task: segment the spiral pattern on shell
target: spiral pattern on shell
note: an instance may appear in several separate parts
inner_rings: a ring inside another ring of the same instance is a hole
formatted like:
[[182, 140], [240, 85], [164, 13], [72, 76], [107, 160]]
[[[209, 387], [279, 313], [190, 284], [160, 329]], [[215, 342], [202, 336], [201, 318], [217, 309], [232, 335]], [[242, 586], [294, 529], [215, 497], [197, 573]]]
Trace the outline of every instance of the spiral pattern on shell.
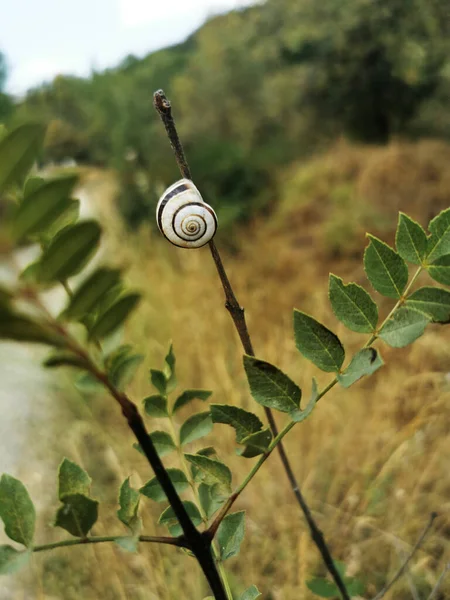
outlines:
[[186, 248], [198, 248], [208, 243], [214, 235], [217, 229], [217, 218], [213, 209], [204, 202], [197, 188], [190, 180], [182, 179], [171, 186], [164, 192], [158, 203], [156, 212], [157, 224], [162, 234], [174, 245]]

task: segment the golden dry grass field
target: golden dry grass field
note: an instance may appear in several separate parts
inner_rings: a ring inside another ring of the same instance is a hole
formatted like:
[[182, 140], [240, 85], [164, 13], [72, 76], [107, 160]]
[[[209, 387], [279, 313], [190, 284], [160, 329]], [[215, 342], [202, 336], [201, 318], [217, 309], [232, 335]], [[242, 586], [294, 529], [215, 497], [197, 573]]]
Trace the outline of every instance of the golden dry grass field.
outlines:
[[[386, 366], [347, 390], [334, 388], [320, 403], [310, 418], [293, 429], [284, 442], [301, 488], [336, 558], [346, 563], [348, 572], [366, 583], [364, 598], [371, 599], [398, 568], [404, 555], [410, 551], [433, 510], [440, 514], [421, 549], [416, 554], [407, 573], [386, 596], [387, 600], [427, 599], [450, 557], [450, 328], [434, 325], [413, 345], [399, 351], [379, 345]], [[257, 356], [276, 364], [293, 378], [308, 396], [313, 376], [324, 386], [330, 379], [299, 355], [293, 341], [292, 308], [299, 308], [313, 315], [340, 335], [349, 355], [367, 341], [363, 335], [349, 333], [333, 316], [327, 297], [329, 271], [371, 290], [361, 265], [367, 230], [392, 243], [399, 209], [426, 225], [430, 217], [450, 205], [450, 146], [427, 140], [416, 145], [398, 143], [381, 149], [350, 146], [342, 142], [326, 154], [306, 164], [290, 167], [285, 174], [279, 206], [270, 215], [257, 217], [247, 228], [234, 232], [233, 243], [240, 251], [223, 255], [233, 286], [246, 313]], [[87, 176], [85, 185], [108, 233], [108, 244], [104, 260], [127, 268], [129, 285], [143, 292], [144, 299], [128, 326], [124, 337], [147, 357], [128, 393], [138, 402], [151, 393], [147, 368], [160, 368], [171, 339], [175, 348], [180, 386], [213, 389], [212, 401], [251, 409], [264, 419], [263, 410], [251, 400], [242, 366], [242, 349], [224, 305], [223, 295], [208, 248], [192, 252], [172, 247], [148, 227], [132, 237], [124, 232], [112, 208], [113, 185], [101, 172]], [[35, 557], [27, 599], [202, 600], [208, 593], [194, 559], [173, 548], [141, 544], [139, 555], [126, 554], [113, 546], [101, 546], [58, 551]], [[240, 557], [226, 564], [236, 595], [254, 582], [262, 592], [262, 600], [314, 600], [304, 581], [325, 572], [277, 457], [274, 452], [235, 506], [247, 510], [247, 530]], [[136, 487], [152, 476], [144, 459], [131, 447], [133, 441], [113, 401], [96, 395], [86, 400], [68, 390], [70, 421], [54, 424], [71, 433], [60, 445], [67, 456], [83, 464], [94, 479], [94, 494], [102, 501], [101, 518], [93, 531], [98, 535], [122, 530], [115, 516], [117, 489], [128, 474]], [[232, 468], [234, 484], [243, 480], [254, 461], [235, 456], [234, 430], [218, 424], [198, 448], [214, 442], [221, 458]], [[155, 523], [161, 507], [142, 499], [145, 534], [164, 533]], [[393, 305], [373, 292], [385, 316]], [[436, 599], [450, 598], [450, 575]], [[204, 407], [200, 402], [181, 413], [181, 420]], [[161, 429], [165, 423], [147, 418], [149, 429]], [[66, 375], [63, 389], [71, 389]]]

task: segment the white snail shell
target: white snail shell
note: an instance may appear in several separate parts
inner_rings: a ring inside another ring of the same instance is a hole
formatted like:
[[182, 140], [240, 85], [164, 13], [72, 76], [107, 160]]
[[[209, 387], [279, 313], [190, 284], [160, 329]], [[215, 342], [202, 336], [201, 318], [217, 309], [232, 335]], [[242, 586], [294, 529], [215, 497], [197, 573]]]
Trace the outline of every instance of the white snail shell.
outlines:
[[158, 226], [162, 234], [174, 245], [185, 248], [200, 248], [209, 242], [215, 234], [217, 229], [217, 217], [213, 209], [204, 202], [200, 193], [191, 180], [181, 179], [169, 187], [161, 196], [156, 209], [156, 217]]

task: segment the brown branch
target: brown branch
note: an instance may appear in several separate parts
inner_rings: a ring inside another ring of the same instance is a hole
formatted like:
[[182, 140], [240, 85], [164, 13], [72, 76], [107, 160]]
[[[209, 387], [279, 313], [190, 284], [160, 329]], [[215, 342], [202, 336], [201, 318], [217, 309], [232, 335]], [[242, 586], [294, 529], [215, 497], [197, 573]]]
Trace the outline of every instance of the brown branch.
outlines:
[[176, 545], [190, 549], [198, 561], [210, 586], [216, 600], [227, 600], [226, 593], [211, 552], [211, 541], [202, 533], [197, 530], [185, 508], [158, 454], [137, 407], [127, 396], [113, 385], [107, 374], [97, 367], [87, 352], [70, 335], [62, 325], [56, 321], [41, 302], [37, 294], [30, 293], [28, 297], [43, 311], [49, 324], [65, 341], [66, 348], [82, 359], [86, 370], [98, 380], [105, 387], [120, 406], [123, 414], [126, 419], [151, 467], [168, 500], [183, 531], [183, 535], [178, 537]]
[[409, 554], [394, 576], [391, 580], [372, 600], [381, 600], [398, 580], [403, 574], [406, 570], [410, 561], [421, 546], [430, 530], [432, 526], [434, 521], [438, 516], [436, 512], [432, 512], [430, 516], [429, 520], [427, 524], [419, 538]]
[[[310, 510], [301, 492], [283, 445], [281, 441], [277, 446], [279, 454], [293, 492], [303, 512], [310, 529], [311, 536], [319, 551], [330, 574], [345, 600], [351, 600], [341, 576], [336, 568], [329, 549], [326, 543], [322, 532], [314, 520]], [[239, 336], [245, 353], [251, 356], [255, 355], [246, 322], [244, 310], [237, 300], [218, 251], [213, 240], [210, 240], [209, 246], [226, 298], [225, 307], [229, 312]], [[171, 104], [161, 89], [154, 93], [154, 106], [159, 114], [164, 125], [179, 168], [182, 176], [188, 179], [192, 179], [190, 169], [175, 124], [172, 114]], [[274, 437], [278, 436], [278, 429], [272, 412], [269, 408], [263, 407]]]

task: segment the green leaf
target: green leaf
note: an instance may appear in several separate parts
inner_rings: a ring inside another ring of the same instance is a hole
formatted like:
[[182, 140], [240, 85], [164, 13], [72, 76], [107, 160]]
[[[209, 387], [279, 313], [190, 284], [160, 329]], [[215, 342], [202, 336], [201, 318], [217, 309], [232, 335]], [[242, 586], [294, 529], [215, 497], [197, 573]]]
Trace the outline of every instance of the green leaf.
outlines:
[[24, 197], [14, 216], [13, 225], [13, 230], [16, 237], [20, 239], [24, 236], [41, 233], [61, 217], [71, 206], [72, 201], [69, 197], [79, 178], [75, 175], [70, 175], [54, 179], [43, 181], [36, 189]]
[[255, 585], [251, 585], [239, 598], [239, 600], [255, 600], [261, 596], [261, 594]]
[[250, 356], [245, 355], [243, 359], [244, 361], [244, 366], [252, 396], [256, 402], [264, 406], [288, 413], [292, 412], [298, 409], [301, 397], [301, 390], [289, 377], [276, 367], [269, 363]]
[[17, 127], [5, 135], [0, 138], [0, 191], [4, 190], [10, 185], [15, 183], [18, 184], [23, 180], [26, 174], [32, 166], [42, 146], [45, 134], [45, 128], [42, 124], [34, 123], [25, 123]]
[[236, 452], [241, 456], [247, 458], [252, 458], [261, 454], [264, 454], [270, 445], [272, 438], [272, 434], [270, 428], [267, 428], [252, 434], [244, 438], [241, 443], [246, 447], [240, 451], [240, 449]]
[[58, 509], [55, 522], [55, 527], [60, 527], [64, 529], [74, 536], [85, 538], [97, 520], [98, 516], [98, 502], [82, 494], [76, 493], [77, 494], [63, 496], [63, 505]]
[[80, 201], [76, 199], [70, 198], [64, 204], [65, 208], [59, 216], [48, 226], [41, 231], [40, 236], [43, 247], [46, 247], [57, 234], [65, 228], [74, 224], [78, 221], [80, 214]]
[[170, 434], [164, 431], [155, 431], [150, 434], [150, 437], [154, 445], [159, 456], [162, 457], [168, 454], [177, 448], [174, 441]]
[[312, 389], [310, 399], [305, 409], [296, 411], [290, 415], [294, 422], [301, 422], [308, 418], [314, 409], [319, 396], [318, 388], [317, 383], [315, 378], [313, 378], [312, 383]]
[[439, 283], [446, 285], [450, 285], [450, 254], [442, 256], [426, 268], [430, 277]]
[[82, 358], [76, 355], [69, 351], [55, 351], [43, 362], [44, 366], [48, 368], [54, 368], [62, 366], [69, 366], [82, 369], [85, 369], [88, 363]]
[[33, 321], [29, 318], [12, 312], [0, 310], [0, 339], [5, 339], [23, 342], [40, 343], [57, 347], [61, 347], [66, 345], [65, 339], [45, 326]]
[[91, 275], [76, 289], [71, 298], [68, 307], [63, 313], [65, 318], [70, 319], [81, 319], [87, 314], [92, 313], [98, 306], [104, 295], [120, 282], [120, 271], [115, 269], [99, 268]]
[[[167, 501], [167, 497], [158, 481], [156, 477], [152, 477], [145, 485], [140, 488], [139, 492], [145, 496], [157, 502]], [[189, 487], [189, 483], [184, 472], [175, 468], [168, 468], [167, 472], [178, 494], [182, 493]]]
[[43, 185], [46, 183], [46, 179], [36, 176], [29, 176], [26, 180], [24, 184], [23, 195], [24, 197], [28, 196], [33, 193]]
[[167, 394], [167, 381], [165, 373], [162, 371], [151, 369], [150, 372], [150, 380], [152, 384], [163, 397]]
[[213, 425], [211, 418], [210, 411], [199, 413], [194, 415], [185, 421], [181, 427], [180, 432], [180, 444], [183, 445], [187, 444], [207, 435], [212, 431]]
[[198, 490], [199, 498], [202, 508], [208, 519], [211, 518], [224, 503], [227, 498], [228, 494], [224, 492], [223, 487], [218, 483], [211, 485], [209, 485], [203, 482], [199, 484]]
[[130, 485], [130, 476], [122, 483], [119, 494], [119, 503], [120, 507], [117, 513], [119, 520], [132, 530], [135, 527], [138, 516], [138, 511], [140, 499], [139, 491], [134, 489]]
[[241, 544], [244, 538], [245, 532], [245, 511], [240, 511], [240, 512], [229, 514], [223, 519], [218, 529], [217, 538], [219, 546], [220, 558], [224, 561], [239, 554]]
[[27, 551], [19, 551], [8, 545], [0, 545], [0, 575], [6, 575], [15, 573], [27, 564], [31, 556], [31, 552]]
[[337, 378], [339, 382], [344, 388], [348, 388], [364, 376], [371, 375], [384, 364], [378, 351], [371, 347], [369, 348], [365, 348], [360, 351], [353, 357], [351, 362], [347, 368], [342, 374], [338, 374]]
[[35, 528], [35, 519], [36, 517], [34, 505], [25, 487], [22, 482], [7, 474], [3, 474], [0, 480], [0, 517], [3, 521], [6, 535], [12, 540], [22, 544], [27, 547], [32, 547]]
[[[170, 532], [173, 536], [177, 536], [182, 534], [182, 529], [178, 522], [172, 507], [169, 506], [167, 509], [165, 509], [159, 518], [158, 522], [159, 524], [167, 526]], [[184, 501], [183, 504], [187, 512], [196, 527], [202, 523], [202, 518], [198, 509], [196, 505], [192, 502], [188, 501]]]
[[59, 490], [59, 499], [63, 500], [65, 496], [77, 494], [88, 495], [92, 481], [87, 472], [75, 463], [65, 458], [64, 458], [59, 468], [58, 474]]
[[164, 418], [169, 416], [167, 405], [167, 400], [164, 396], [158, 395], [153, 395], [144, 399], [143, 403], [145, 411], [148, 415], [157, 418]]
[[427, 257], [427, 263], [433, 262], [445, 255], [450, 254], [450, 208], [443, 211], [433, 219], [431, 221], [428, 228], [431, 233], [431, 235], [428, 240]]
[[114, 303], [103, 313], [98, 317], [90, 331], [89, 334], [90, 339], [97, 339], [105, 337], [109, 335], [119, 327], [127, 318], [131, 312], [135, 309], [141, 298], [140, 294], [135, 293], [131, 293], [121, 297]]
[[196, 389], [189, 390], [185, 390], [176, 400], [173, 407], [172, 412], [173, 414], [186, 405], [192, 401], [197, 399], [202, 401], [206, 401], [212, 394], [211, 391]]
[[211, 485], [218, 483], [227, 489], [231, 488], [232, 475], [230, 469], [225, 464], [218, 460], [196, 454], [184, 454], [186, 460], [198, 469], [200, 477], [206, 484]]
[[164, 371], [167, 383], [166, 387], [167, 393], [171, 393], [175, 389], [177, 385], [177, 381], [175, 368], [176, 360], [173, 350], [173, 346], [171, 343], [168, 353], [165, 358], [165, 363], [166, 363]]
[[342, 366], [345, 356], [345, 351], [338, 337], [323, 325], [308, 315], [294, 308], [294, 332], [297, 349], [309, 360], [322, 370], [328, 372], [338, 372]]
[[418, 265], [422, 264], [427, 254], [427, 248], [428, 242], [426, 234], [421, 225], [400, 211], [398, 225], [396, 233], [396, 246], [398, 254], [406, 261]]
[[103, 384], [96, 379], [92, 374], [88, 372], [80, 375], [75, 381], [75, 386], [81, 393], [86, 394], [93, 394], [103, 392], [104, 388]]
[[325, 579], [321, 578], [315, 578], [306, 582], [308, 588], [316, 595], [322, 598], [337, 598], [340, 594], [337, 586], [333, 583]]
[[108, 375], [111, 382], [114, 386], [120, 390], [124, 390], [126, 386], [130, 384], [138, 369], [145, 357], [141, 354], [134, 354], [130, 356], [123, 355], [117, 360], [114, 363], [108, 371]]
[[243, 439], [263, 429], [263, 425], [259, 418], [254, 414], [236, 406], [228, 405], [210, 404], [211, 416], [213, 423], [220, 423], [229, 425], [235, 429], [236, 433], [236, 441], [241, 444]]
[[62, 230], [52, 241], [43, 253], [40, 262], [39, 278], [41, 282], [62, 281], [80, 272], [90, 259], [97, 249], [99, 244], [101, 234], [101, 230], [98, 224], [94, 221], [84, 221], [68, 227]]
[[417, 290], [407, 298], [406, 306], [414, 308], [429, 315], [433, 322], [444, 323], [448, 323], [450, 320], [450, 292], [444, 289], [435, 287], [424, 287]]
[[382, 328], [379, 333], [379, 337], [389, 345], [396, 348], [403, 347], [413, 342], [423, 334], [426, 327], [430, 321], [430, 317], [423, 313], [409, 307], [400, 307], [393, 315]]
[[330, 273], [329, 284], [329, 297], [334, 312], [337, 318], [347, 327], [351, 330], [362, 333], [371, 333], [376, 330], [378, 319], [378, 310], [377, 306], [368, 293], [360, 286], [355, 283], [344, 284], [342, 279]]
[[366, 249], [364, 256], [364, 267], [369, 280], [376, 291], [385, 296], [396, 299], [400, 298], [408, 282], [408, 268], [402, 257], [386, 244], [374, 236], [369, 235], [370, 243]]

